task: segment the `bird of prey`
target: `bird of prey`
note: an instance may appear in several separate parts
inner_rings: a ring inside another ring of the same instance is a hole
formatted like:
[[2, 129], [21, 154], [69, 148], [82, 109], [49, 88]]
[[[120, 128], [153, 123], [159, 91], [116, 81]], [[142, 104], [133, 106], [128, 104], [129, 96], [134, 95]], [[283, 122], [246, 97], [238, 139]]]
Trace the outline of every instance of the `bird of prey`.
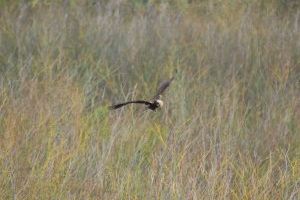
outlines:
[[153, 99], [149, 101], [143, 100], [137, 100], [129, 101], [122, 103], [116, 104], [109, 107], [112, 110], [114, 110], [122, 107], [129, 104], [142, 104], [146, 105], [146, 108], [152, 110], [152, 111], [156, 111], [157, 108], [161, 108], [163, 105], [163, 101], [160, 99], [163, 92], [168, 88], [172, 81], [173, 81], [174, 77], [171, 78], [171, 79], [163, 81], [159, 86], [157, 90], [157, 91], [156, 95], [152, 98]]

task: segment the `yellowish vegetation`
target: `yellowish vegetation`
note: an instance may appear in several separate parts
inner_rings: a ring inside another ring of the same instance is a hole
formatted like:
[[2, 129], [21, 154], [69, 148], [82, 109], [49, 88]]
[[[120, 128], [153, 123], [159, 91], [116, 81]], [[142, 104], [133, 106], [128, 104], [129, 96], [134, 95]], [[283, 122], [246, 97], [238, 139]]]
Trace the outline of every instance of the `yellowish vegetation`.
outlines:
[[[129, 0], [97, 1], [65, 0], [43, 1], [37, 0], [21, 1], [0, 1], [0, 199], [296, 199], [300, 198], [300, 9], [298, 1], [260, 0], [227, 0], [195, 1], [191, 0], [157, 1]], [[176, 71], [175, 80], [164, 96], [165, 107], [156, 112], [145, 111], [142, 106], [129, 106], [113, 112], [106, 109], [110, 104], [133, 99], [148, 99], [152, 97], [160, 80], [170, 78]]]

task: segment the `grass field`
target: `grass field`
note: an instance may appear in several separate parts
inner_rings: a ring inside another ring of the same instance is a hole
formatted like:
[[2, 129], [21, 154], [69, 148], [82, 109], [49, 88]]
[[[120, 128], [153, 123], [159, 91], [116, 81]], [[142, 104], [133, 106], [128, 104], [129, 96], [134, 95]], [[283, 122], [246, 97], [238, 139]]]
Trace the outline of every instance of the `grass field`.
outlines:
[[[0, 199], [196, 199], [284, 199], [295, 200], [300, 199], [300, 6], [297, 0], [223, 0], [198, 1], [178, 0], [171, 1], [119, 0], [112, 1], [54, 0], [10, 1], [0, 0]], [[164, 96], [165, 106], [159, 112], [144, 111], [142, 106], [130, 106], [114, 111], [108, 111], [108, 105], [126, 100], [152, 98], [158, 83], [172, 76], [176, 78]]]

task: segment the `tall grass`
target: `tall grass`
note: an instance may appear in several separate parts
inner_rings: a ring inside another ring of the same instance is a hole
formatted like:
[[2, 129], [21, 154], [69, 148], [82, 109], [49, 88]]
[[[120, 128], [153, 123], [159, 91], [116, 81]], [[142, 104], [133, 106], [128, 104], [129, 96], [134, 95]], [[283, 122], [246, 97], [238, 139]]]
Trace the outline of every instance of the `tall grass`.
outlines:
[[[0, 1], [0, 199], [300, 199], [300, 192], [300, 11], [297, 1], [188, 1], [119, 1]], [[165, 106], [160, 112], [148, 112], [137, 106], [131, 106], [115, 111], [108, 111], [107, 106], [115, 102], [139, 98], [152, 98], [158, 82], [175, 74], [175, 80], [164, 96]]]

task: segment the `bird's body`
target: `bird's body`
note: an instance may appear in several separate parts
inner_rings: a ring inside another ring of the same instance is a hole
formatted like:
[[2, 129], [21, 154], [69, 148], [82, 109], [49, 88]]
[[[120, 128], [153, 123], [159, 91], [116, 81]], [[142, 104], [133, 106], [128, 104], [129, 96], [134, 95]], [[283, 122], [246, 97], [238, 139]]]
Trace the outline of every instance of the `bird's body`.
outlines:
[[147, 108], [153, 111], [154, 111], [158, 108], [161, 108], [163, 105], [163, 101], [158, 99], [156, 100], [155, 100], [149, 104]]
[[142, 104], [146, 105], [146, 108], [152, 110], [152, 111], [156, 111], [157, 108], [161, 108], [163, 105], [163, 101], [159, 98], [161, 98], [161, 95], [170, 84], [174, 78], [174, 77], [169, 80], [165, 81], [162, 82], [158, 88], [157, 93], [151, 101], [139, 100], [129, 101], [122, 103], [116, 104], [109, 107], [112, 110], [114, 110], [122, 107], [129, 104]]

